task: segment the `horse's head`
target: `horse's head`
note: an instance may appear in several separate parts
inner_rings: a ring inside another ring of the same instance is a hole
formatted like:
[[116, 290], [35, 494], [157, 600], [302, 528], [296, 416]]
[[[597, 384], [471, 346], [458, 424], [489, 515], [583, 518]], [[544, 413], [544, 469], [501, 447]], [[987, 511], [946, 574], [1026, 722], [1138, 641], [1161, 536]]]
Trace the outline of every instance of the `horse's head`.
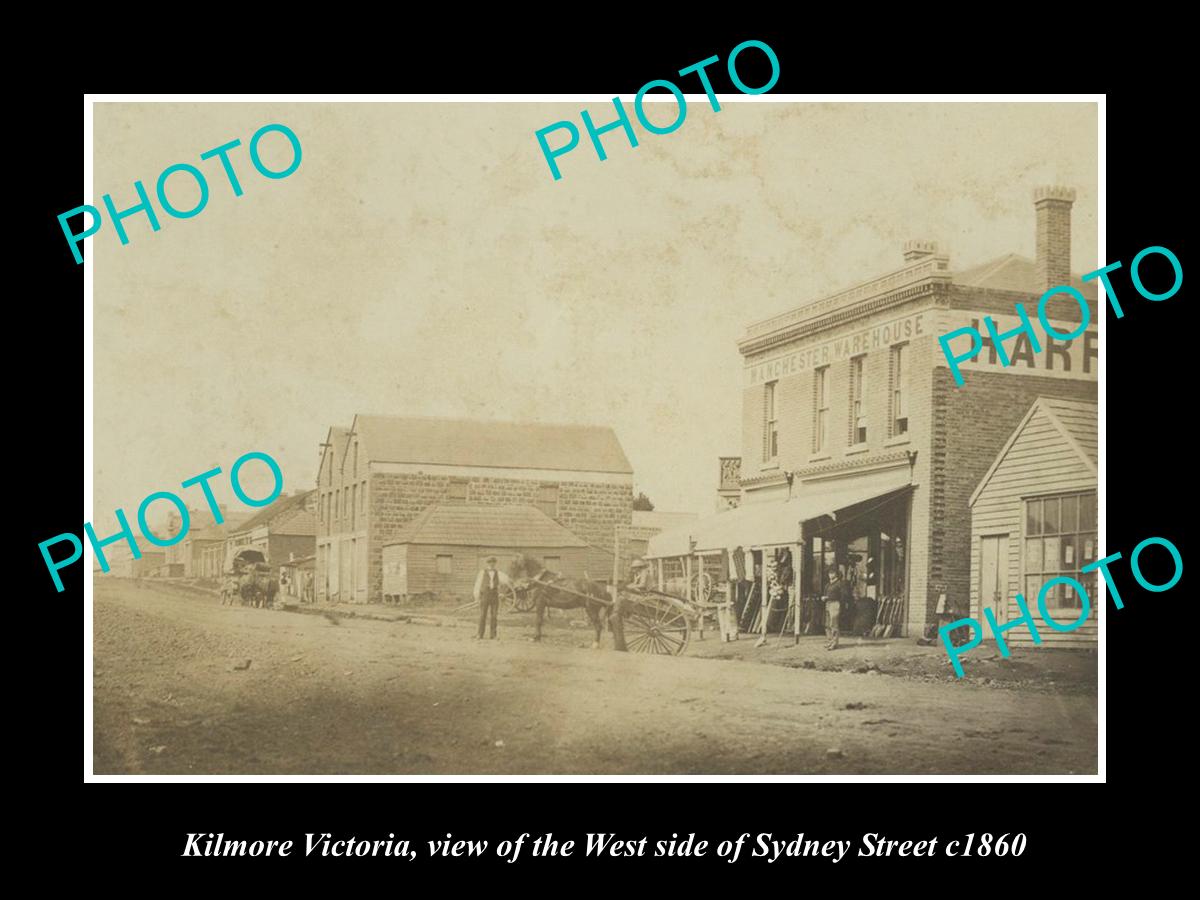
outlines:
[[523, 553], [517, 553], [513, 558], [509, 568], [509, 574], [511, 579], [518, 582], [535, 578], [543, 571], [543, 567], [535, 558]]

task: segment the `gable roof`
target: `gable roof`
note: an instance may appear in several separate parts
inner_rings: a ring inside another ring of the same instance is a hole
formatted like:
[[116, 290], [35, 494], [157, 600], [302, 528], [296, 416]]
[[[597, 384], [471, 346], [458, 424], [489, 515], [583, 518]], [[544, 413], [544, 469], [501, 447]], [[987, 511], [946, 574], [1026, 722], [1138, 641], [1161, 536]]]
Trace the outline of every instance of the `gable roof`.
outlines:
[[[953, 274], [953, 283], [960, 285], [1016, 291], [1041, 295], [1045, 290], [1038, 278], [1035, 261], [1015, 253], [1010, 253], [984, 263]], [[1081, 292], [1085, 298], [1093, 300], [1097, 298], [1096, 281], [1083, 282], [1078, 274], [1072, 273], [1070, 285]]]
[[587, 543], [535, 507], [520, 505], [498, 506], [436, 505], [428, 508], [402, 529], [399, 535], [386, 544], [424, 544], [488, 547], [539, 548], [557, 548], [588, 547]]
[[355, 416], [352, 431], [358, 435], [366, 461], [534, 469], [564, 470], [632, 474], [632, 468], [612, 428], [603, 426], [511, 422], [438, 418], [360, 415]]
[[1008, 439], [970, 497], [968, 505], [974, 506], [978, 498], [1026, 427], [1038, 411], [1042, 411], [1050, 422], [1059, 432], [1087, 469], [1094, 474], [1098, 472], [1098, 408], [1095, 402], [1043, 397], [1038, 397]]
[[229, 533], [241, 533], [250, 531], [289, 513], [285, 522], [280, 522], [280, 529], [272, 528], [278, 533], [297, 535], [316, 535], [316, 522], [312, 513], [303, 507], [312, 490], [301, 493], [281, 497], [233, 529]]

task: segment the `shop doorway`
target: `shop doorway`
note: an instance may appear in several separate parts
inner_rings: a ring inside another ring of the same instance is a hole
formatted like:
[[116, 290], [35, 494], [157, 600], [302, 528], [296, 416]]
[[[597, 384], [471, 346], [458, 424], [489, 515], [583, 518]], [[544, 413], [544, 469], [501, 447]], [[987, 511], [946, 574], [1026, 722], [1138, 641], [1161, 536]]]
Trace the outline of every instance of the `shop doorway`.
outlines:
[[986, 536], [981, 537], [981, 553], [980, 578], [978, 589], [979, 601], [978, 619], [983, 622], [985, 609], [990, 608], [998, 623], [1006, 620], [1004, 615], [1006, 579], [1004, 573], [1008, 557], [1008, 534]]

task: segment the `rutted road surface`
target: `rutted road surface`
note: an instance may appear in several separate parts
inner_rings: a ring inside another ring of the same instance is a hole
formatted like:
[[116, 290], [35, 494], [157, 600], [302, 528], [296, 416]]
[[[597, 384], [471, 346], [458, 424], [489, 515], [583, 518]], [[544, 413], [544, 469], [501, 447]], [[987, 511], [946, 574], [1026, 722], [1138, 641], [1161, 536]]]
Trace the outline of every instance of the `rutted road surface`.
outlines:
[[95, 774], [366, 774], [578, 773], [582, 774], [1095, 773], [1097, 700], [1094, 695], [991, 690], [966, 683], [928, 683], [889, 676], [789, 668], [744, 661], [628, 654], [574, 647], [582, 631], [538, 646], [524, 639], [532, 631], [528, 616], [501, 618], [500, 641], [473, 642], [471, 628], [445, 627], [223, 607], [216, 599], [101, 577], [95, 584], [94, 753]]

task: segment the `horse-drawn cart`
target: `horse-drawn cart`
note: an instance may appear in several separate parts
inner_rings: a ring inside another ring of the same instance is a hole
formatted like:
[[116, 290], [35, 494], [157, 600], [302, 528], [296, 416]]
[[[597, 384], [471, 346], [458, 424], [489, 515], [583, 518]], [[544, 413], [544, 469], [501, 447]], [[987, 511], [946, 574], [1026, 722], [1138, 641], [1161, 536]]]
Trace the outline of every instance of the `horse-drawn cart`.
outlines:
[[584, 606], [597, 629], [597, 644], [600, 636], [600, 620], [596, 607], [605, 607], [617, 650], [663, 655], [681, 655], [689, 643], [693, 622], [701, 620], [702, 610], [670, 594], [656, 591], [617, 590], [615, 601], [602, 586], [589, 584], [600, 589], [586, 592], [577, 589], [577, 584], [535, 579], [526, 586], [536, 608], [538, 596], [545, 601], [544, 605], [559, 607]]

